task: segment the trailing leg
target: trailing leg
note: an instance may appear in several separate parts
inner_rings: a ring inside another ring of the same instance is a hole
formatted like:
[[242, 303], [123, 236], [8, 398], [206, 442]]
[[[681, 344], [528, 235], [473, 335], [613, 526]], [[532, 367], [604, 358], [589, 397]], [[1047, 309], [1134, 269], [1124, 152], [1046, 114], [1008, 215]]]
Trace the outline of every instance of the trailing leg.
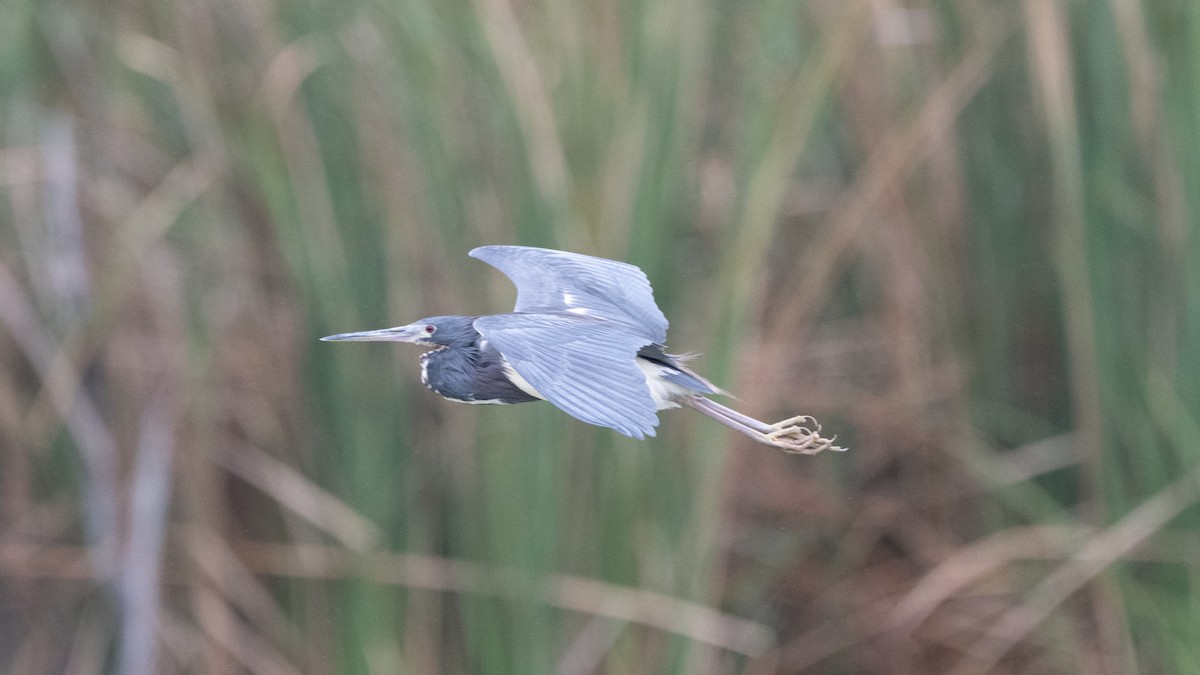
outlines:
[[681, 404], [698, 411], [707, 416], [760, 442], [790, 454], [816, 454], [824, 450], [841, 451], [845, 449], [832, 444], [835, 439], [827, 439], [820, 436], [821, 427], [812, 416], [798, 416], [773, 424], [767, 424], [709, 399], [697, 396], [678, 399]]

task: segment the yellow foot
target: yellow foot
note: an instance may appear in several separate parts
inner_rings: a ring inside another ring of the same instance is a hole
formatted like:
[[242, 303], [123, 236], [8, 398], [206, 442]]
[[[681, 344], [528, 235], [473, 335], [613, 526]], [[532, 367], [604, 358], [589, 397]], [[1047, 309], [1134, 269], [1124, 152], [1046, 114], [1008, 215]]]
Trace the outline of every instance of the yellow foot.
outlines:
[[763, 442], [788, 454], [795, 454], [814, 455], [824, 451], [843, 451], [846, 449], [832, 444], [836, 437], [827, 439], [820, 436], [821, 426], [812, 416], [803, 415], [785, 420], [771, 425], [774, 430], [763, 435]]

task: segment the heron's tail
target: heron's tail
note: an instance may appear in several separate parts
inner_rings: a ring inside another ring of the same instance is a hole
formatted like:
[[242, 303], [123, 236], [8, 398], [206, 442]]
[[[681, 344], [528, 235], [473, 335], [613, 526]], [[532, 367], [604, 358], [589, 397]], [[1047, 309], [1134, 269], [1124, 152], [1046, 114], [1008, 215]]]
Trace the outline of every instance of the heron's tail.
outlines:
[[699, 355], [695, 353], [687, 353], [679, 355], [663, 353], [666, 363], [675, 371], [664, 373], [663, 378], [671, 382], [695, 390], [698, 394], [705, 395], [713, 394], [731, 396], [731, 395], [703, 377], [684, 365]]

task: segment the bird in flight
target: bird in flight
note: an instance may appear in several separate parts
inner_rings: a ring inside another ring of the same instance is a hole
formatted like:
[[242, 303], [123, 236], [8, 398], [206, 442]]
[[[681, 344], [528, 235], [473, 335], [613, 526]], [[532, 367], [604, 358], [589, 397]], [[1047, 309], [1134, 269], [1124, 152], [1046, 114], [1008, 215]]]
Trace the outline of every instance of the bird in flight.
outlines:
[[393, 341], [433, 347], [420, 356], [422, 384], [449, 400], [477, 404], [509, 404], [546, 400], [582, 422], [610, 428], [637, 439], [655, 435], [659, 411], [687, 406], [759, 442], [792, 454], [815, 454], [825, 450], [844, 450], [820, 435], [820, 426], [811, 416], [798, 416], [769, 425], [708, 398], [725, 392], [685, 366], [682, 357], [664, 352], [668, 321], [657, 306], [647, 276], [637, 267], [626, 263], [568, 252], [521, 246], [483, 246], [468, 254], [497, 268], [511, 279], [518, 292], [513, 312], [487, 316], [434, 316], [404, 326], [323, 337], [322, 341]]

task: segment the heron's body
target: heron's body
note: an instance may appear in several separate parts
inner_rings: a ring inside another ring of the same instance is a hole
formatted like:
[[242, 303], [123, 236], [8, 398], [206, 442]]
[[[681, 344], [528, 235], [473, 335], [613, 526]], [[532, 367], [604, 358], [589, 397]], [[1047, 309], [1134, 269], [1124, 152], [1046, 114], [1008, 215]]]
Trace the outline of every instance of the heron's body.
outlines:
[[[448, 400], [472, 404], [512, 404], [546, 400], [541, 393], [508, 363], [507, 359], [472, 327], [475, 338], [470, 344], [455, 348], [441, 346], [420, 355], [421, 383]], [[641, 348], [635, 357], [635, 363], [643, 376], [656, 411], [680, 407], [679, 398], [683, 396], [721, 393], [719, 389], [682, 365], [679, 357], [664, 353], [660, 345]], [[473, 373], [473, 377], [464, 377], [464, 373]], [[473, 322], [474, 317], [460, 317]]]
[[491, 246], [474, 249], [470, 254], [498, 268], [515, 282], [519, 295], [512, 313], [484, 316], [437, 316], [394, 328], [329, 336], [324, 341], [406, 341], [434, 348], [420, 356], [422, 384], [449, 400], [475, 404], [515, 404], [545, 399], [582, 421], [612, 428], [635, 439], [655, 435], [659, 410], [689, 406], [762, 442], [792, 452], [813, 453], [836, 447], [800, 424], [813, 421], [803, 416], [770, 426], [713, 402], [706, 397], [724, 392], [683, 365], [681, 357], [665, 353], [667, 320], [655, 304], [650, 286], [641, 270], [625, 263], [560, 251], [514, 246]]
[[[523, 389], [513, 378], [514, 371], [506, 365], [499, 353], [492, 350], [490, 355], [478, 350], [451, 351], [443, 346], [420, 355], [421, 383], [448, 400], [472, 404], [510, 404], [530, 402], [544, 399]], [[470, 380], [455, 376], [471, 367], [477, 368], [476, 377]]]
[[438, 346], [420, 356], [421, 383], [448, 400], [474, 404], [512, 404], [542, 400], [521, 389], [511, 378], [512, 370], [500, 352], [487, 343], [471, 325], [475, 317], [444, 317], [461, 321], [464, 339], [457, 344]]

